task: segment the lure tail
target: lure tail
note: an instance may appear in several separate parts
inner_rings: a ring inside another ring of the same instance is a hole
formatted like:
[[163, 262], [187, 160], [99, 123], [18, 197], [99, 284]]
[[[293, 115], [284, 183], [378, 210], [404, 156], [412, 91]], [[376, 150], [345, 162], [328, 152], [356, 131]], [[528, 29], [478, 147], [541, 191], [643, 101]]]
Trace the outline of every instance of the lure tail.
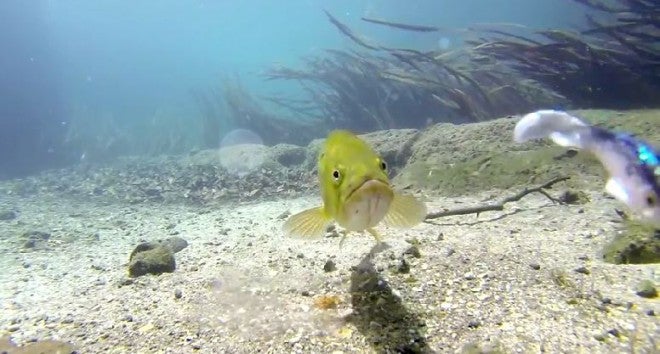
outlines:
[[581, 149], [586, 147], [588, 143], [586, 138], [589, 134], [590, 130], [590, 125], [576, 117], [572, 116], [565, 112], [552, 110], [542, 110], [525, 115], [516, 125], [514, 131], [514, 140], [519, 143], [535, 139], [539, 139], [548, 137], [560, 146], [580, 148]]

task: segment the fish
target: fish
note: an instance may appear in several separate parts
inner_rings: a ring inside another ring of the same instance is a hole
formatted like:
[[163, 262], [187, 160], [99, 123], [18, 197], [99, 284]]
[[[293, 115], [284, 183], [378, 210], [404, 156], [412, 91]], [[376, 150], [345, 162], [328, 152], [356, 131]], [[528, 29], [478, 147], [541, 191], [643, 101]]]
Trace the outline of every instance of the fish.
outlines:
[[347, 130], [335, 130], [330, 132], [318, 156], [318, 177], [323, 205], [305, 210], [289, 217], [283, 225], [283, 230], [286, 235], [301, 238], [311, 238], [323, 236], [328, 226], [335, 223], [345, 229], [340, 246], [349, 232], [369, 232], [376, 240], [378, 245], [383, 240], [374, 227], [382, 223], [388, 226], [398, 228], [411, 228], [424, 220], [427, 214], [427, 210], [425, 204], [413, 196], [395, 192], [390, 183], [387, 171], [387, 163], [363, 140]]
[[623, 203], [644, 222], [660, 228], [660, 158], [659, 151], [655, 146], [628, 133], [611, 131], [600, 127], [594, 126], [585, 121], [566, 112], [554, 110], [541, 110], [526, 115], [518, 121], [514, 129], [514, 141], [520, 143], [530, 140], [548, 137], [560, 146], [582, 149], [595, 155], [609, 175], [605, 185], [605, 190], [616, 199]]

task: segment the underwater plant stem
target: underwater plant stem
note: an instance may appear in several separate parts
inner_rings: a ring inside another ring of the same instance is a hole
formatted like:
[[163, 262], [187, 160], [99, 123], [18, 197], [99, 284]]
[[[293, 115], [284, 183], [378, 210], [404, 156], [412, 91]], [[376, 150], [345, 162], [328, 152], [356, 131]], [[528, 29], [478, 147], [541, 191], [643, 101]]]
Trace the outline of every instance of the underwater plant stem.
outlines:
[[487, 211], [499, 211], [503, 210], [506, 203], [517, 201], [521, 199], [525, 196], [531, 193], [538, 192], [546, 196], [554, 203], [558, 202], [558, 200], [552, 197], [544, 190], [559, 182], [561, 182], [569, 179], [571, 177], [565, 176], [557, 177], [541, 185], [531, 188], [527, 188], [511, 196], [505, 198], [498, 203], [464, 208], [454, 209], [430, 213], [426, 216], [425, 220], [429, 220], [443, 217], [459, 215], [476, 214]]

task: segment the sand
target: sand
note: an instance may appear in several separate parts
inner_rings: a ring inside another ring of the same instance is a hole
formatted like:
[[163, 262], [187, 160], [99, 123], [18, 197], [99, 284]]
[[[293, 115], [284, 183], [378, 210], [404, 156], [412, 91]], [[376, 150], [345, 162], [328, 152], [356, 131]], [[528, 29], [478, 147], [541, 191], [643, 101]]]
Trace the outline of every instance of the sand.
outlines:
[[[9, 335], [18, 345], [49, 338], [72, 343], [83, 353], [292, 353], [461, 352], [611, 352], [650, 353], [658, 349], [660, 303], [634, 294], [636, 285], [647, 278], [658, 282], [659, 265], [614, 265], [601, 262], [600, 250], [621, 228], [614, 208], [620, 206], [597, 189], [587, 191], [592, 202], [582, 205], [557, 205], [538, 193], [506, 206], [506, 211], [444, 218], [405, 231], [381, 228], [388, 249], [378, 251], [371, 236], [355, 234], [348, 238], [340, 249], [338, 236], [305, 241], [287, 238], [279, 231], [285, 210], [295, 212], [320, 202], [316, 194], [294, 199], [238, 203], [213, 208], [154, 203], [128, 204], [77, 202], [60, 198], [0, 196], [0, 204], [18, 211], [17, 219], [0, 222], [0, 334]], [[176, 254], [176, 272], [127, 278], [128, 255], [139, 242], [173, 236], [185, 238], [190, 246]], [[445, 198], [435, 195], [425, 195], [430, 211], [482, 203], [516, 190], [482, 192], [471, 197]], [[32, 230], [47, 232], [51, 237], [27, 250], [20, 242], [21, 233]], [[317, 298], [332, 295], [338, 300], [337, 308], [318, 308]], [[332, 259], [337, 269], [328, 273], [323, 268]]]

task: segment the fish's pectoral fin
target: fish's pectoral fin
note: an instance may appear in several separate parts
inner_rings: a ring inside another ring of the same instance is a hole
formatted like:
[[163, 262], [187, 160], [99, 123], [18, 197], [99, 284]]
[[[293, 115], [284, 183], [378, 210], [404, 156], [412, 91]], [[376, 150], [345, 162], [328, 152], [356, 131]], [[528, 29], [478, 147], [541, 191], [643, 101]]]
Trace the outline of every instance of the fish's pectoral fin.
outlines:
[[384, 218], [384, 223], [388, 226], [399, 228], [410, 228], [422, 222], [426, 217], [427, 213], [427, 209], [424, 203], [411, 195], [406, 195], [395, 193], [389, 209]]
[[372, 228], [367, 228], [369, 229], [366, 229], [368, 233], [372, 235], [376, 240], [376, 241], [379, 245], [382, 241], [382, 238], [378, 232], [376, 230]]
[[331, 221], [325, 214], [323, 207], [315, 207], [290, 216], [283, 225], [283, 230], [287, 236], [303, 238], [314, 238], [323, 236], [327, 227]]
[[628, 194], [621, 184], [616, 180], [611, 178], [606, 182], [605, 190], [612, 196], [622, 202], [627, 204], [629, 199]]

